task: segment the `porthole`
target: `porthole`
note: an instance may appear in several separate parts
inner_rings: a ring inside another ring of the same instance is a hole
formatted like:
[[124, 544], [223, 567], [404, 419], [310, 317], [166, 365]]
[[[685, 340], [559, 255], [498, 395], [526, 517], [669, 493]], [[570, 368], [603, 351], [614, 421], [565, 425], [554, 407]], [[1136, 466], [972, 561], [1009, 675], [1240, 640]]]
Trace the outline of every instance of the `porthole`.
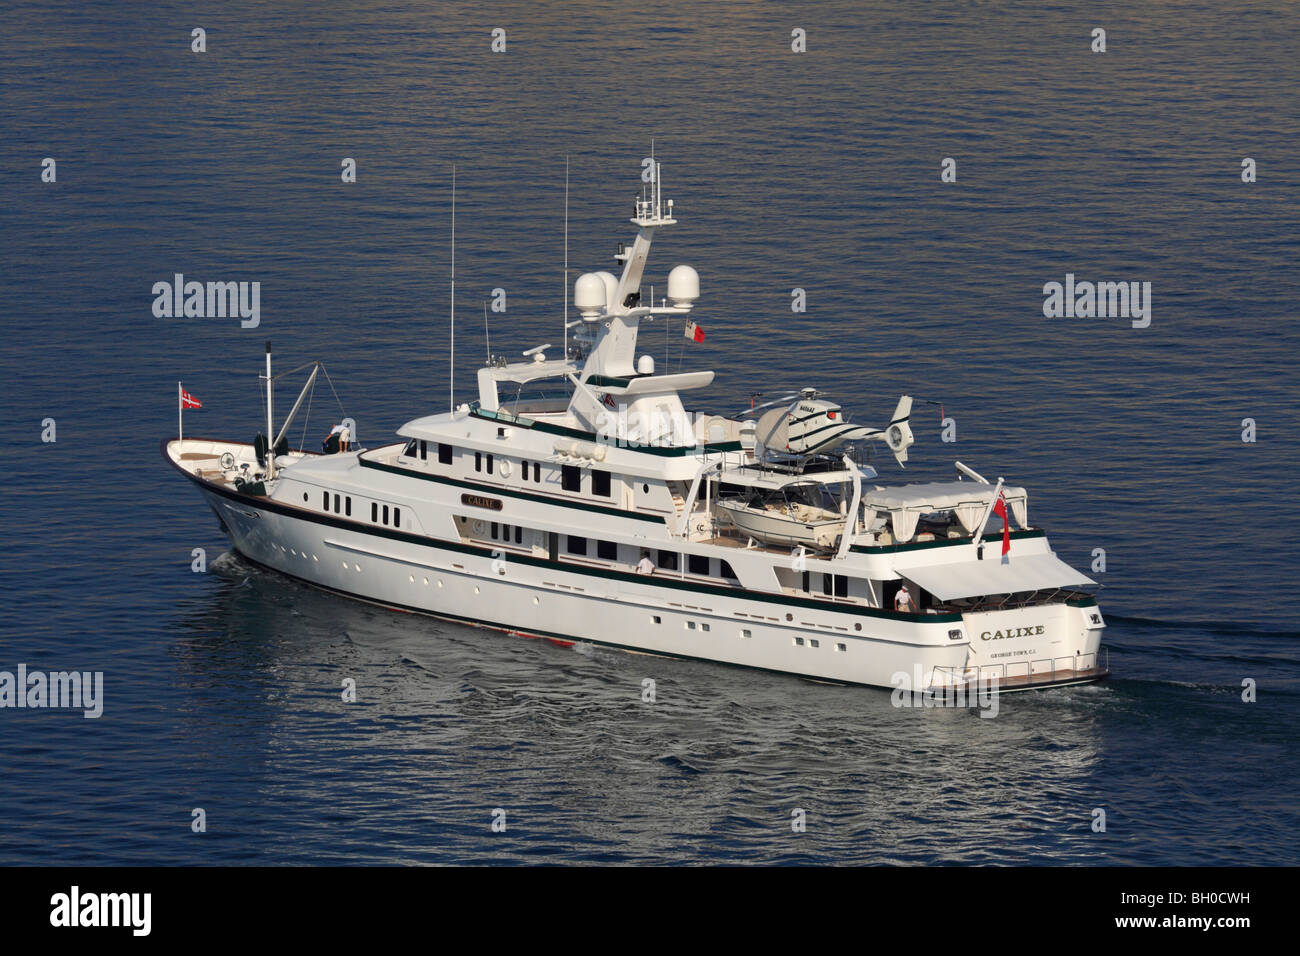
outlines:
[[532, 600], [535, 606], [540, 604], [539, 598], [535, 595]]
[[408, 578], [409, 582], [413, 584], [415, 579], [413, 575], [408, 575]]
[[305, 491], [303, 494], [303, 501], [306, 502], [310, 499], [308, 499], [308, 495]]
[[796, 637], [793, 639], [795, 646], [803, 646], [805, 642], [802, 637]]
[[846, 645], [842, 643], [836, 643], [836, 650], [839, 652], [846, 652]]
[[741, 638], [747, 639], [752, 637], [752, 632], [748, 629], [741, 629]]
[[861, 631], [862, 627], [861, 623], [859, 622], [854, 624], [855, 631]]
[[791, 613], [786, 613], [785, 618], [787, 622], [792, 621], [793, 617]]
[[424, 586], [428, 586], [429, 582], [428, 578], [424, 576], [423, 580], [423, 584]]
[[436, 583], [436, 585], [439, 589], [443, 588], [443, 581], [439, 578]]
[[477, 596], [478, 595], [482, 592], [481, 591], [480, 587], [476, 586], [475, 585], [474, 592]]

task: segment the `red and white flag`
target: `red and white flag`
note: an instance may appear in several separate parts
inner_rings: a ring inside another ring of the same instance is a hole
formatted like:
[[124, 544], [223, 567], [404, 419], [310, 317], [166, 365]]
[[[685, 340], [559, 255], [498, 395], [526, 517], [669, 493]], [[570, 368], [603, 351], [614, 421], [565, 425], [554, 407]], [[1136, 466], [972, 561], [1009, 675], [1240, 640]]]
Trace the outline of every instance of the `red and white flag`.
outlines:
[[1000, 516], [1004, 522], [1002, 544], [1002, 556], [1008, 556], [1010, 548], [1010, 537], [1008, 513], [1003, 493], [999, 492], [999, 497], [993, 508], [994, 513]]
[[181, 393], [182, 408], [202, 408], [201, 402], [187, 391], [182, 388]]
[[684, 327], [684, 336], [698, 343], [705, 340], [705, 331], [692, 321], [687, 323]]

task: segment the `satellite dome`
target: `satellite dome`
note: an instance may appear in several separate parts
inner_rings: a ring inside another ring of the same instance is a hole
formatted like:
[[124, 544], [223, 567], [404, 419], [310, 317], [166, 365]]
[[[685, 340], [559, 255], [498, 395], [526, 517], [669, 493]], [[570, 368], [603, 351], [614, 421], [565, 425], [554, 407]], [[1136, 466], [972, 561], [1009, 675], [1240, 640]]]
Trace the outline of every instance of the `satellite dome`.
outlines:
[[606, 286], [600, 275], [595, 273], [587, 273], [580, 276], [575, 283], [574, 298], [574, 306], [584, 318], [594, 318], [607, 304]]
[[668, 276], [668, 297], [675, 307], [690, 308], [700, 295], [699, 276], [696, 270], [688, 265], [678, 265], [671, 270]]

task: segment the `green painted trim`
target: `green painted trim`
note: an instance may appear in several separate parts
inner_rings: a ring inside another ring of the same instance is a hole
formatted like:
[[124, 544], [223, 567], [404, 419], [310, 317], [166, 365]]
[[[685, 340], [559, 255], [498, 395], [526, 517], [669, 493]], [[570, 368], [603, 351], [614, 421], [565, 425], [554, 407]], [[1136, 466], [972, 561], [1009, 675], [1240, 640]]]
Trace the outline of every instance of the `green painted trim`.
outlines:
[[593, 375], [586, 379], [584, 384], [594, 387], [603, 388], [625, 388], [631, 383], [631, 378], [599, 375]]
[[[874, 554], [891, 553], [972, 544], [972, 538], [958, 538], [956, 539], [937, 539], [933, 541], [902, 544], [867, 546], [868, 545], [851, 545], [850, 550], [856, 553]], [[1011, 540], [1027, 539], [1046, 536], [1045, 529], [1033, 529], [1029, 530], [1011, 531], [1010, 536]], [[1000, 535], [991, 540], [996, 540]]]
[[554, 505], [617, 518], [626, 518], [665, 525], [665, 517], [650, 515], [560, 498], [526, 492], [460, 479], [418, 472], [369, 460], [359, 456], [360, 466], [404, 476], [467, 489], [493, 496], [509, 497], [547, 505]]
[[1095, 597], [1088, 597], [1079, 599], [1067, 599], [1065, 603], [1068, 606], [1077, 608], [1094, 607], [1099, 606]]
[[617, 448], [660, 457], [681, 457], [742, 450], [739, 441], [729, 442], [707, 443], [702, 446], [668, 447], [636, 444], [619, 441], [606, 441], [595, 433], [528, 419], [501, 418], [490, 412], [471, 406], [470, 415], [488, 421], [499, 422], [505, 425], [522, 427], [548, 434], [576, 438]]

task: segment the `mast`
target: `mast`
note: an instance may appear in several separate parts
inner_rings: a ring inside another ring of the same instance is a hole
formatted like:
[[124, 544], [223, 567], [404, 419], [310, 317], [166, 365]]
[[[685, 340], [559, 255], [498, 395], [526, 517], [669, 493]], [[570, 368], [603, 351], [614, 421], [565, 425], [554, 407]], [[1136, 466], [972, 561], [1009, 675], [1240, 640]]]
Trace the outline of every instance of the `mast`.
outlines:
[[450, 340], [449, 407], [449, 411], [454, 412], [454, 364], [455, 274], [455, 208], [456, 186], [456, 167], [453, 163], [451, 226], [451, 258], [450, 323], [451, 327]]
[[[273, 389], [270, 340], [266, 340], [266, 352], [265, 356], [266, 368], [266, 408], [267, 412], [266, 429], [267, 440], [272, 442], [274, 438], [273, 425]], [[274, 459], [275, 455], [274, 446], [270, 445], [267, 451], [267, 472], [268, 478], [274, 478]]]
[[567, 334], [568, 323], [569, 283], [568, 276], [569, 272], [568, 251], [569, 177], [569, 157], [566, 153], [565, 196], [564, 223], [564, 283], [563, 287], [564, 295], [564, 359], [568, 360]]

